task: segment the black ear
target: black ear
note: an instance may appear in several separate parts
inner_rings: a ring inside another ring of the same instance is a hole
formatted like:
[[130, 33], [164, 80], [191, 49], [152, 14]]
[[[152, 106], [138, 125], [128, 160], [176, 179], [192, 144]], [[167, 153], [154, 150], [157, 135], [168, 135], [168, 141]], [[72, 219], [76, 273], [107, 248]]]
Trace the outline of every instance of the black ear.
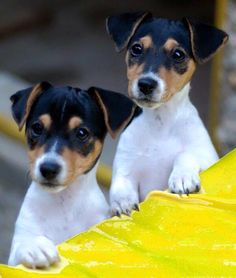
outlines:
[[95, 87], [88, 88], [88, 93], [93, 97], [98, 104], [103, 114], [106, 127], [108, 131], [112, 138], [115, 138], [119, 131], [123, 129], [127, 125], [131, 119], [136, 109], [136, 105], [127, 97], [119, 93], [114, 92]]
[[210, 59], [216, 52], [219, 49], [224, 46], [224, 45], [228, 40], [228, 34], [221, 30], [209, 25], [198, 22], [193, 21], [189, 19], [186, 18], [182, 20], [187, 24], [187, 26], [189, 30], [190, 35], [192, 52], [195, 60], [199, 63], [203, 63]]
[[135, 13], [126, 13], [119, 15], [115, 16], [111, 16], [106, 19], [106, 28], [108, 33], [114, 41], [116, 46], [116, 50], [119, 52], [123, 50], [128, 44], [131, 38], [140, 24], [146, 17], [151, 16], [152, 16], [151, 13], [147, 12], [137, 12]]
[[14, 119], [18, 125], [20, 131], [23, 127], [26, 121], [28, 116], [29, 116], [30, 110], [33, 104], [39, 95], [53, 85], [47, 82], [41, 82], [35, 86], [16, 92], [15, 94], [10, 97], [10, 99], [12, 103], [12, 114]]

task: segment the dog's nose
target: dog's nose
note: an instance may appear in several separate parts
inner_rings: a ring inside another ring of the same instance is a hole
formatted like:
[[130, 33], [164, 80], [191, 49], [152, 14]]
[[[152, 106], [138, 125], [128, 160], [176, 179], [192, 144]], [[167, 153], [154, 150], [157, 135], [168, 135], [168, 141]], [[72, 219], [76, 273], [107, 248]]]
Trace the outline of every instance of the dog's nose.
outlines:
[[138, 86], [140, 91], [145, 95], [149, 95], [150, 94], [154, 91], [157, 86], [157, 81], [151, 78], [141, 78], [138, 82]]
[[40, 171], [43, 177], [48, 180], [52, 180], [53, 179], [57, 176], [61, 169], [61, 166], [58, 164], [54, 162], [44, 162], [40, 167]]

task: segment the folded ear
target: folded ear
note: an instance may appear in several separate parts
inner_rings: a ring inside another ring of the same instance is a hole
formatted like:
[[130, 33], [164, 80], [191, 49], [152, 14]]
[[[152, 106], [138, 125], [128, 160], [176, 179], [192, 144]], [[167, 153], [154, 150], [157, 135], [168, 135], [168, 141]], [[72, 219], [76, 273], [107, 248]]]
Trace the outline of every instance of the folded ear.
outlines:
[[221, 30], [212, 26], [198, 22], [196, 22], [186, 18], [182, 19], [186, 23], [189, 30], [190, 35], [192, 52], [195, 60], [199, 63], [203, 63], [210, 59], [216, 52], [219, 49], [224, 46], [224, 45], [228, 40], [228, 34]]
[[21, 131], [29, 115], [31, 108], [33, 105], [38, 96], [44, 91], [51, 87], [51, 84], [47, 82], [41, 82], [35, 86], [16, 92], [15, 94], [10, 97], [10, 99], [12, 103], [12, 114], [14, 119], [18, 125], [20, 131]]
[[151, 13], [147, 12], [137, 12], [135, 13], [126, 13], [119, 15], [115, 16], [111, 16], [106, 19], [106, 28], [108, 33], [114, 41], [116, 46], [116, 50], [119, 52], [123, 50], [128, 44], [131, 38], [134, 34], [140, 24], [147, 16], [151, 16]]
[[103, 114], [106, 127], [108, 131], [112, 138], [115, 138], [118, 133], [128, 124], [132, 117], [136, 109], [136, 105], [127, 97], [119, 93], [114, 92], [95, 87], [88, 88], [88, 93], [93, 97], [99, 106]]

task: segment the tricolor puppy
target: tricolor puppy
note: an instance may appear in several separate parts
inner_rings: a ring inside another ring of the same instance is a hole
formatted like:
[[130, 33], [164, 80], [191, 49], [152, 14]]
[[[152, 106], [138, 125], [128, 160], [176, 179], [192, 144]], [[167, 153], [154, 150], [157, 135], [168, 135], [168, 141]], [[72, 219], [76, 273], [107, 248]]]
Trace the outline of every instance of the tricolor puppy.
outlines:
[[26, 195], [15, 226], [15, 233], [13, 238], [9, 261], [10, 265], [22, 264], [31, 268], [42, 268], [59, 261], [56, 245], [68, 238], [86, 229], [109, 216], [109, 208], [96, 180], [96, 170], [99, 157], [101, 153], [105, 136], [108, 131], [113, 138], [131, 119], [135, 106], [130, 99], [120, 94], [92, 87], [88, 91], [70, 87], [55, 87], [46, 82], [44, 82], [31, 88], [17, 92], [11, 98], [13, 116], [21, 130], [26, 124], [26, 134], [29, 150], [30, 173], [33, 180]]
[[195, 108], [189, 100], [190, 81], [198, 64], [203, 63], [211, 58], [219, 48], [225, 44], [228, 38], [227, 33], [208, 25], [191, 21], [187, 19], [179, 20], [172, 20], [156, 18], [146, 12], [137, 13], [112, 16], [107, 19], [107, 30], [114, 42], [118, 51], [126, 50], [126, 57], [128, 84], [128, 91], [130, 98], [143, 108], [141, 114], [135, 118], [121, 136], [114, 162], [112, 185], [110, 193], [110, 199], [113, 213], [117, 214], [124, 213], [128, 214], [152, 190], [164, 190], [168, 188], [172, 193], [189, 193], [199, 191], [200, 187], [199, 172], [208, 167], [218, 159], [218, 157], [207, 132]]

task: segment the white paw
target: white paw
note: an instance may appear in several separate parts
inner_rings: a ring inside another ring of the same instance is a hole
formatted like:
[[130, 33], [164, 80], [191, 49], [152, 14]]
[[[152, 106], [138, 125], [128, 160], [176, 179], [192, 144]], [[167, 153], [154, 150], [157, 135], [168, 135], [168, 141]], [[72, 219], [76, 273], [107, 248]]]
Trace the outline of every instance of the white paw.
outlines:
[[173, 193], [182, 194], [187, 194], [195, 192], [198, 192], [200, 189], [200, 178], [198, 173], [194, 171], [191, 171], [193, 172], [187, 170], [177, 171], [173, 170], [173, 171], [170, 176], [168, 183], [169, 190]]
[[132, 210], [139, 210], [139, 208], [138, 203], [139, 203], [137, 194], [131, 194], [128, 196], [123, 196], [118, 198], [118, 196], [115, 196], [115, 198], [111, 198], [110, 204], [111, 206], [111, 211], [112, 215], [121, 216], [121, 214], [125, 214], [129, 216], [131, 214]]
[[32, 269], [39, 268], [46, 268], [60, 260], [56, 247], [52, 242], [45, 237], [41, 236], [38, 237], [32, 240], [30, 238], [28, 242], [25, 242], [18, 245], [16, 251], [15, 249], [15, 254], [11, 255], [9, 260], [9, 264], [13, 265], [22, 264], [27, 267]]

